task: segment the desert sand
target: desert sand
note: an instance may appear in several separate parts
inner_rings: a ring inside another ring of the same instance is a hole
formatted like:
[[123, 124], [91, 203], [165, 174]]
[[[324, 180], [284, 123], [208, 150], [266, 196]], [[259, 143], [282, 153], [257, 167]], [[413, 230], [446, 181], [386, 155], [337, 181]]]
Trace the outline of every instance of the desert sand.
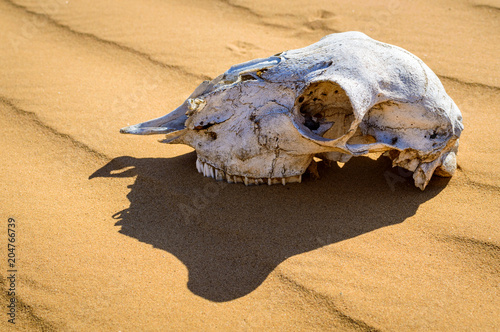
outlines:
[[[1, 0], [0, 5], [0, 141], [2, 146], [0, 244], [2, 286], [0, 330], [39, 331], [221, 331], [269, 330], [500, 331], [500, 78], [500, 2], [493, 0], [392, 0], [383, 5], [378, 0], [334, 1], [149, 0], [63, 1]], [[119, 135], [119, 128], [166, 114], [183, 102], [201, 81], [215, 77], [235, 64], [308, 45], [329, 33], [359, 30], [378, 40], [402, 47], [420, 57], [441, 79], [447, 91], [462, 111], [465, 129], [461, 137], [457, 173], [450, 179], [435, 177], [424, 192], [413, 186], [411, 175], [391, 167], [387, 158], [356, 157], [342, 167], [319, 165], [320, 181], [306, 177], [301, 184], [248, 187], [218, 182], [196, 173], [196, 155], [188, 146], [159, 144], [155, 136], [142, 137]], [[8, 322], [9, 295], [7, 233], [9, 217], [16, 223], [16, 325]]]

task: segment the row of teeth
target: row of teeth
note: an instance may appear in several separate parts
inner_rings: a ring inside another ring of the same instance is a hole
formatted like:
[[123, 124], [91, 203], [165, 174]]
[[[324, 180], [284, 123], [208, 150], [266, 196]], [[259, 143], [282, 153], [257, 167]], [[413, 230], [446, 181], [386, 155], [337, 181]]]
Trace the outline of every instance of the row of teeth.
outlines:
[[301, 183], [302, 179], [302, 175], [293, 176], [280, 178], [254, 178], [243, 176], [230, 175], [221, 170], [214, 167], [197, 159], [196, 165], [198, 172], [203, 174], [204, 176], [216, 179], [217, 180], [225, 180], [229, 183], [244, 183], [246, 186], [251, 185], [257, 185], [267, 183], [268, 185], [277, 184], [297, 183]]

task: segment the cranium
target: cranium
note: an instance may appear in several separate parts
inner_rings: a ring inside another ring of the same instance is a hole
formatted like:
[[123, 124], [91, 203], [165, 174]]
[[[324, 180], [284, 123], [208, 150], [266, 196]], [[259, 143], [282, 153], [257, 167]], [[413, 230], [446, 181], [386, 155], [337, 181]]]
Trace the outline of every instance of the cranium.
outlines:
[[166, 138], [160, 142], [188, 144], [196, 150], [198, 172], [215, 179], [248, 184], [300, 182], [302, 176], [315, 157], [332, 161], [347, 162], [351, 157], [383, 152], [392, 159], [393, 164], [414, 172], [415, 185], [423, 190], [434, 173], [443, 176], [451, 176], [455, 170], [459, 136], [463, 128], [461, 112], [447, 94], [437, 76], [417, 57], [398, 47], [376, 41], [359, 32], [345, 32], [326, 36], [318, 42], [302, 49], [291, 50], [263, 59], [258, 59], [234, 66], [213, 80], [203, 82], [181, 106], [165, 116], [121, 129], [121, 133], [140, 134], [166, 134]]

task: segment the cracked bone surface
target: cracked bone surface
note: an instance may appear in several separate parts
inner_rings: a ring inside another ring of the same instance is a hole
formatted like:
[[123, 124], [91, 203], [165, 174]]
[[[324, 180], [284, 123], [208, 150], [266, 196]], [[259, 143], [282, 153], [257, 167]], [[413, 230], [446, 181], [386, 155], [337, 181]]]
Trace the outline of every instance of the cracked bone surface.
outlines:
[[334, 161], [347, 162], [351, 157], [382, 152], [392, 159], [393, 165], [412, 171], [415, 185], [424, 190], [435, 171], [439, 176], [451, 176], [455, 170], [459, 136], [463, 129], [461, 112], [447, 93], [438, 78], [420, 59], [401, 48], [374, 40], [359, 32], [346, 32], [326, 36], [318, 42], [301, 49], [287, 51], [264, 59], [258, 59], [234, 66], [213, 80], [203, 82], [180, 107], [165, 116], [121, 129], [121, 133], [138, 134], [167, 134], [164, 143], [186, 144], [194, 148], [198, 156], [196, 166], [199, 172], [208, 177], [229, 182], [251, 184], [269, 184], [301, 182], [301, 177], [315, 157]]

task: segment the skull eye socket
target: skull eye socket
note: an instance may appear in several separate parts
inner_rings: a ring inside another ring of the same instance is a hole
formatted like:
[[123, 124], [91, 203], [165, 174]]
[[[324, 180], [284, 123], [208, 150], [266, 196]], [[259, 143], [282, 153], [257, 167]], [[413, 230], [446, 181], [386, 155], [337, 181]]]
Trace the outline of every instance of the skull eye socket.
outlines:
[[336, 139], [346, 134], [354, 120], [354, 115], [352, 106], [349, 98], [343, 89], [336, 82], [319, 82], [309, 85], [296, 100], [295, 107], [298, 112], [299, 122], [301, 123], [315, 134], [328, 139]]

